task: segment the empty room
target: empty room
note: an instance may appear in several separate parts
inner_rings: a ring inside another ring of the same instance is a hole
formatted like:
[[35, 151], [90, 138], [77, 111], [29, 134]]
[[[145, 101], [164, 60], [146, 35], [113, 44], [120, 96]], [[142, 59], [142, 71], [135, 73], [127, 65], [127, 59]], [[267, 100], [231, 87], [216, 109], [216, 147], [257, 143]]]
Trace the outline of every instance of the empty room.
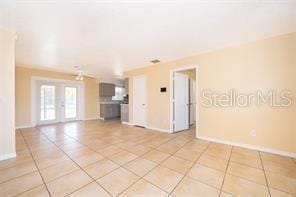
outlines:
[[26, 196], [41, 197], [85, 196], [176, 197], [223, 197], [228, 196], [291, 197], [296, 195], [296, 0], [237, 0], [156, 1], [140, 0], [129, 1], [39, 0], [0, 0], [0, 197]]

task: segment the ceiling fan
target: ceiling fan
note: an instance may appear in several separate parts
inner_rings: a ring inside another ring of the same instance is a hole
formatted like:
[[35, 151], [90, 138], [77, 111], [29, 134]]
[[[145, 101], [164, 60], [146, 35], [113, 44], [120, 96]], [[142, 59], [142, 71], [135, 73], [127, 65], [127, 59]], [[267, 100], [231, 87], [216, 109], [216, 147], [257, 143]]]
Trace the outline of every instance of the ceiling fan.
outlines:
[[84, 73], [82, 69], [82, 67], [78, 66], [73, 67], [77, 70], [77, 75], [75, 79], [78, 81], [83, 81], [84, 77]]

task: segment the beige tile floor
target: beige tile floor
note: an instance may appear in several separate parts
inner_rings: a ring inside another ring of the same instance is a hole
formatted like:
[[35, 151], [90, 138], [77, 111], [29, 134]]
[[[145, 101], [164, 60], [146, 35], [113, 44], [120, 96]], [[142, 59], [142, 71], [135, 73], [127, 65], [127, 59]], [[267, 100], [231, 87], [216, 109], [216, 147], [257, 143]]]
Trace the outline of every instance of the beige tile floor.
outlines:
[[22, 129], [16, 132], [17, 157], [12, 159], [0, 162], [0, 197], [11, 196], [139, 196], [143, 197], [174, 196], [296, 196], [296, 161], [290, 158], [278, 156], [261, 152], [194, 139], [194, 129], [174, 134], [167, 134], [140, 128], [123, 125], [115, 121], [86, 121], [44, 126], [38, 128]]

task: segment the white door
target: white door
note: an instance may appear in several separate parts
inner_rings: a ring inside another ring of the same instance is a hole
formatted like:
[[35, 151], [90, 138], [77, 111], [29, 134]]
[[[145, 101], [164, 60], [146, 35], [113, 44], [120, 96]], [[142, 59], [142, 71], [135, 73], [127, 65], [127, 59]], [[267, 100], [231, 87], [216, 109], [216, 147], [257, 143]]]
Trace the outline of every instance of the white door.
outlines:
[[79, 96], [78, 98], [79, 89], [77, 85], [67, 85], [63, 84], [61, 89], [61, 122], [72, 121], [77, 120], [79, 119], [78, 114], [78, 102]]
[[195, 80], [191, 80], [190, 78], [190, 125], [194, 124], [195, 120], [196, 106], [196, 97], [195, 93], [196, 95], [195, 88]]
[[174, 75], [174, 132], [189, 129], [189, 79], [188, 75], [180, 73], [175, 72]]
[[133, 78], [133, 124], [137, 126], [139, 126], [146, 127], [147, 107], [147, 102], [146, 104], [147, 98], [147, 93], [146, 80], [146, 76], [138, 76]]
[[58, 85], [54, 83], [46, 82], [41, 82], [37, 83], [37, 123], [40, 124], [48, 124], [55, 123], [59, 122], [59, 113], [58, 102], [59, 104], [58, 97]]

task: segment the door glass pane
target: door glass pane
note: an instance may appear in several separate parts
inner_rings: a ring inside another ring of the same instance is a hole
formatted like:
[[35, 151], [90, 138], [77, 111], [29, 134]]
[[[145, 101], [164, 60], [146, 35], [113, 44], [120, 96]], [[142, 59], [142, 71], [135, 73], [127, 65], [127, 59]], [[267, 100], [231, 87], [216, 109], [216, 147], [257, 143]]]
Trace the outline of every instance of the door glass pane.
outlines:
[[56, 104], [55, 97], [55, 86], [47, 85], [42, 85], [41, 87], [40, 96], [41, 100], [40, 105], [41, 103], [40, 112], [40, 117], [41, 121], [51, 120], [55, 120], [56, 119], [55, 114], [55, 102]]
[[77, 114], [77, 88], [75, 87], [65, 87], [65, 118], [76, 118]]

